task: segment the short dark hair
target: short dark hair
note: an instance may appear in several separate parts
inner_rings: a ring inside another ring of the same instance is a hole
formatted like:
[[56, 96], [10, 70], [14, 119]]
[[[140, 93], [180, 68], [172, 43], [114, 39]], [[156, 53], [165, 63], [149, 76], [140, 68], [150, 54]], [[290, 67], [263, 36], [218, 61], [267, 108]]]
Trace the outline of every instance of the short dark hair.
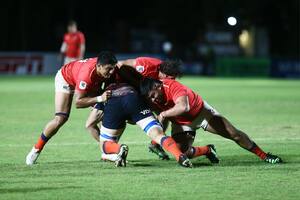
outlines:
[[160, 71], [165, 74], [169, 76], [173, 76], [174, 78], [179, 77], [182, 75], [181, 69], [180, 68], [182, 64], [183, 63], [179, 60], [165, 60], [167, 61], [163, 61], [160, 65], [159, 70]]
[[73, 20], [70, 20], [67, 25], [69, 26], [73, 26], [73, 25], [77, 26], [77, 22]]
[[105, 65], [109, 64], [114, 65], [118, 62], [117, 59], [113, 53], [109, 51], [103, 51], [99, 53], [97, 60], [97, 64]]
[[151, 78], [146, 77], [146, 78], [143, 79], [140, 83], [140, 94], [143, 96], [147, 96], [150, 91], [158, 84], [162, 84], [162, 82], [158, 80]]

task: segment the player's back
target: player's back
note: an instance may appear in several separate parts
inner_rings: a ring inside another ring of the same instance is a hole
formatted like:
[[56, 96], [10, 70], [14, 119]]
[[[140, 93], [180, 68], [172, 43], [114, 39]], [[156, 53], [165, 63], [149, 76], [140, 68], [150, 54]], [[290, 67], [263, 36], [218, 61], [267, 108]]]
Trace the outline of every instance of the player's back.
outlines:
[[149, 57], [139, 57], [135, 59], [136, 61], [135, 67], [138, 72], [142, 74], [142, 75], [146, 77], [150, 77], [156, 79], [158, 79], [159, 69], [159, 67], [162, 62], [160, 59]]
[[79, 75], [79, 73], [85, 73], [90, 74], [95, 68], [97, 62], [97, 58], [90, 58], [88, 59], [74, 61], [63, 66], [61, 69], [62, 74], [66, 81], [70, 84], [74, 86], [76, 85], [76, 79]]

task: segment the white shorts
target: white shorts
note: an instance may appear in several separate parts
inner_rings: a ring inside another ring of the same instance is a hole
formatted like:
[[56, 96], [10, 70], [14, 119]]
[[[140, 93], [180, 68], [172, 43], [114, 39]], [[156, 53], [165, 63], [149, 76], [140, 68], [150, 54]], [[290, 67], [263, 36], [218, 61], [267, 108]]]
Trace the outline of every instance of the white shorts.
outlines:
[[62, 75], [61, 70], [60, 70], [56, 73], [55, 80], [55, 92], [61, 92], [71, 94], [75, 93], [74, 92], [74, 88], [68, 84]]
[[78, 58], [76, 58], [66, 57], [68, 56], [64, 57], [64, 65], [65, 65], [71, 62], [78, 60]]
[[[186, 131], [195, 131], [200, 128], [204, 129], [205, 131], [208, 125], [208, 122], [211, 118], [213, 116], [220, 116], [220, 113], [206, 102], [205, 100], [204, 103], [204, 107], [197, 117], [191, 124], [181, 125], [174, 123], [172, 123], [172, 134], [180, 133]], [[208, 115], [204, 113], [208, 111], [209, 113], [209, 115]], [[202, 111], [205, 109], [207, 111]]]

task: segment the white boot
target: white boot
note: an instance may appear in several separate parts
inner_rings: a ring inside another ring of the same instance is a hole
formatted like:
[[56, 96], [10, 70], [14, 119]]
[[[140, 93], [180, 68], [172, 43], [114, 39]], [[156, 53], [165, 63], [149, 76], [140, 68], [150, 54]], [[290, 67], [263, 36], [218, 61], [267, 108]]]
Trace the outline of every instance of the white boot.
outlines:
[[37, 160], [39, 155], [40, 155], [39, 149], [36, 149], [34, 146], [31, 151], [30, 151], [26, 157], [26, 163], [27, 165], [31, 165], [35, 164], [36, 160]]

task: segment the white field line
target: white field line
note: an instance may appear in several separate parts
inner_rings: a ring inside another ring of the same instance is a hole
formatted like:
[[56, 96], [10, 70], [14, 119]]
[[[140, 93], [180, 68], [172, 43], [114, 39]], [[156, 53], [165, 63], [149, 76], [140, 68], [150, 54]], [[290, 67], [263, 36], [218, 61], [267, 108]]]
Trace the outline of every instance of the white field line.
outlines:
[[[66, 142], [62, 143], [50, 143], [46, 146], [73, 146], [90, 145], [94, 145], [97, 143], [95, 142], [75, 142], [71, 143]], [[260, 141], [264, 142], [271, 141], [300, 141], [300, 138], [255, 138], [254, 142], [255, 141]], [[27, 147], [31, 145], [33, 145], [33, 143], [29, 144], [30, 143], [24, 144], [24, 143], [22, 144], [0, 144], [0, 148], [15, 147]], [[122, 141], [122, 139], [120, 143], [122, 143], [130, 145], [146, 145], [151, 141]], [[206, 140], [200, 139], [196, 139], [195, 142], [208, 142], [212, 143], [215, 142], [230, 141], [230, 140], [219, 138], [221, 139], [204, 139]]]

